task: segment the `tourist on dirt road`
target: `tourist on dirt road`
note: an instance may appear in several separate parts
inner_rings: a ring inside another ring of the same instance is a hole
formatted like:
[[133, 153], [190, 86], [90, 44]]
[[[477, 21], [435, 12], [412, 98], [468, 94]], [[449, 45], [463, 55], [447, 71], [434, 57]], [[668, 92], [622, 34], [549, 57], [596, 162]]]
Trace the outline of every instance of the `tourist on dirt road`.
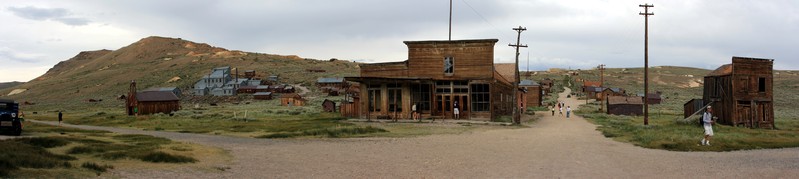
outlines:
[[712, 126], [715, 122], [712, 115], [712, 106], [708, 106], [702, 118], [704, 131], [704, 136], [702, 140], [701, 141], [701, 145], [705, 145], [709, 146], [711, 137], [714, 135], [713, 131]]
[[566, 117], [569, 118], [570, 116], [571, 109], [570, 106], [567, 106], [566, 113]]
[[554, 116], [555, 112], [555, 106], [554, 105], [550, 108], [551, 110], [552, 116]]
[[63, 115], [61, 111], [59, 111], [58, 116], [59, 127], [60, 125], [61, 127], [62, 119]]

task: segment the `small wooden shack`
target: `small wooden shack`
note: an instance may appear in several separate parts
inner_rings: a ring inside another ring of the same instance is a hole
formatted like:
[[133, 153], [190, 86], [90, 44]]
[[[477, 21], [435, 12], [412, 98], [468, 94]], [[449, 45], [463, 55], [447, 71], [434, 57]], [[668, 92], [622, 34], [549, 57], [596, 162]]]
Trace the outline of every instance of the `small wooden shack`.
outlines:
[[732, 63], [720, 67], [704, 77], [705, 82], [704, 84], [703, 101], [705, 104], [713, 102], [712, 106], [720, 124], [739, 126], [744, 126], [754, 128], [774, 128], [773, 77], [773, 59], [767, 59], [743, 57], [732, 57]]
[[299, 94], [293, 93], [289, 93], [285, 94], [282, 94], [280, 98], [281, 98], [281, 105], [286, 106], [303, 106], [305, 101]]
[[527, 99], [526, 98], [526, 103], [528, 107], [536, 107], [543, 106], [543, 102], [542, 95], [543, 95], [541, 85], [531, 80], [522, 80], [519, 85], [520, 87], [525, 89], [527, 91], [526, 95]]
[[261, 100], [271, 100], [272, 98], [272, 92], [257, 92], [253, 94], [254, 99]]
[[158, 113], [169, 113], [180, 110], [180, 101], [176, 94], [172, 91], [151, 91], [137, 92], [136, 85], [136, 81], [131, 81], [128, 95], [126, 101], [126, 112], [130, 115], [135, 115], [139, 114], [144, 115]]
[[657, 92], [655, 93], [649, 93], [647, 101], [649, 105], [656, 104], [661, 104], [662, 102], [662, 94], [661, 92]]
[[684, 118], [688, 118], [689, 117], [696, 112], [700, 110], [704, 107], [705, 104], [704, 104], [702, 99], [692, 99], [690, 100], [684, 104]]
[[323, 93], [328, 93], [332, 89], [346, 89], [347, 86], [348, 88], [348, 84], [344, 78], [339, 78], [334, 77], [330, 78], [318, 78], [316, 85], [317, 87], [321, 88]]
[[249, 70], [245, 71], [245, 78], [252, 79], [254, 79], [256, 75], [256, 71], [254, 70]]
[[547, 94], [551, 93], [551, 88], [552, 88], [554, 84], [554, 80], [550, 79], [551, 78], [546, 78], [542, 80], [541, 80], [540, 84], [544, 95], [549, 95]]
[[583, 83], [582, 88], [582, 92], [589, 92], [587, 91], [588, 87], [601, 87], [601, 83], [600, 82], [590, 81], [585, 80]]
[[612, 96], [624, 96], [626, 93], [624, 89], [620, 88], [606, 88], [602, 89], [600, 86], [601, 92], [601, 93], [596, 94], [598, 95], [597, 100], [603, 100], [607, 97]]
[[643, 102], [642, 98], [638, 97], [626, 96], [609, 96], [606, 101], [607, 109], [607, 114], [620, 115], [626, 115], [635, 116], [643, 114]]
[[322, 104], [323, 111], [328, 112], [332, 112], [336, 111], [336, 103], [328, 99], [325, 99]]

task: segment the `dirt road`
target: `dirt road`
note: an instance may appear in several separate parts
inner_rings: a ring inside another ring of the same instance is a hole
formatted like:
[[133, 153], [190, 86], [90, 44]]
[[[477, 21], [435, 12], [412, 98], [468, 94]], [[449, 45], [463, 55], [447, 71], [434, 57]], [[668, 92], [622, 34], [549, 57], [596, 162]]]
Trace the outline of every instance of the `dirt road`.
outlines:
[[[220, 147], [229, 150], [235, 159], [229, 170], [222, 172], [182, 171], [114, 171], [120, 176], [134, 178], [172, 178], [335, 178], [643, 178], [791, 178], [799, 175], [799, 148], [727, 152], [675, 152], [646, 149], [608, 139], [595, 130], [596, 126], [575, 115], [568, 119], [557, 115], [542, 118], [532, 128], [499, 130], [457, 135], [442, 135], [413, 138], [286, 140], [269, 140], [150, 131], [142, 131], [99, 127], [79, 126], [80, 128], [101, 129], [124, 133], [139, 133], [165, 137], [178, 140]], [[564, 97], [568, 90], [560, 98], [573, 108], [584, 102]]]

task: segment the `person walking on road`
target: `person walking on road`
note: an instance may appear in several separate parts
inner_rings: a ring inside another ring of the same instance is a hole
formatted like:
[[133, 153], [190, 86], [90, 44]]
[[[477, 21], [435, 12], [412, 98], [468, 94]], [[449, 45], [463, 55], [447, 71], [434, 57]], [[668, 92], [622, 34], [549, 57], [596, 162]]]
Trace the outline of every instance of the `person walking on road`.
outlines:
[[63, 115], [61, 111], [59, 111], [58, 116], [59, 127], [60, 126], [61, 126]]
[[554, 116], [555, 112], [555, 106], [554, 105], [550, 108], [551, 110], [552, 116]]
[[570, 116], [571, 109], [570, 106], [567, 106], [566, 113], [566, 117], [569, 118]]
[[713, 131], [712, 126], [715, 122], [712, 115], [712, 106], [708, 106], [702, 118], [704, 131], [704, 136], [702, 140], [701, 141], [701, 145], [705, 145], [710, 146], [710, 140], [714, 134]]

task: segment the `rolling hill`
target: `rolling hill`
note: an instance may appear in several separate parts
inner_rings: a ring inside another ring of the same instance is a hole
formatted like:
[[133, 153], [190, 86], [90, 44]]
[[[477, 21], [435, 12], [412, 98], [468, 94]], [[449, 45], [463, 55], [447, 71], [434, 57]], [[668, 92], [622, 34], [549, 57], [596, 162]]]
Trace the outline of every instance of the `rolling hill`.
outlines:
[[17, 86], [24, 83], [25, 82], [20, 82], [14, 81], [12, 82], [4, 82], [0, 83], [0, 90], [13, 87]]
[[[37, 104], [32, 107], [48, 109], [57, 108], [79, 108], [86, 99], [103, 99], [105, 101], [91, 105], [116, 106], [122, 104], [113, 100], [119, 95], [126, 94], [131, 81], [136, 79], [138, 89], [153, 87], [178, 87], [185, 91], [190, 91], [194, 83], [215, 67], [228, 66], [239, 69], [239, 73], [243, 75], [245, 70], [255, 70], [258, 76], [278, 75], [282, 83], [312, 85], [318, 77], [340, 77], [358, 75], [358, 63], [339, 60], [323, 60], [307, 59], [296, 56], [288, 56], [236, 51], [175, 38], [157, 37], [148, 37], [116, 50], [101, 50], [80, 52], [74, 57], [56, 64], [43, 75], [19, 86], [0, 90], [0, 95], [19, 101], [28, 101]], [[8, 93], [15, 89], [28, 89], [25, 91], [8, 97]], [[309, 68], [327, 70], [321, 73], [306, 73]]]

